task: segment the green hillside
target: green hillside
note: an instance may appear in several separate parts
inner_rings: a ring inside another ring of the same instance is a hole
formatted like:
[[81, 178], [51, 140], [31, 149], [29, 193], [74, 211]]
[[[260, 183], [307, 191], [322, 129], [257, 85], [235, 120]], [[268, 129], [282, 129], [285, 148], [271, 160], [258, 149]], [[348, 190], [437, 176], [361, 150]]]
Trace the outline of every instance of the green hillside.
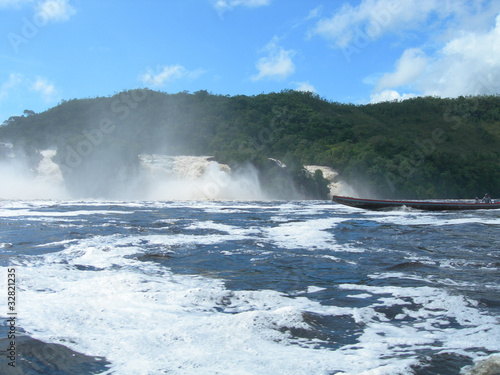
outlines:
[[[328, 102], [314, 94], [292, 91], [251, 96], [227, 96], [213, 95], [205, 92], [169, 94], [147, 90], [130, 90], [108, 97], [65, 101], [39, 115], [27, 110], [23, 116], [9, 118], [0, 128], [0, 141], [13, 143], [15, 149], [23, 151], [32, 163], [37, 163], [37, 150], [57, 147], [57, 159], [68, 183], [78, 186], [79, 170], [91, 171], [96, 176], [110, 175], [119, 168], [132, 175], [138, 163], [137, 155], [143, 153], [159, 153], [173, 155], [213, 155], [218, 162], [234, 165], [251, 163], [259, 170], [262, 183], [286, 196], [288, 180], [297, 188], [308, 192], [308, 196], [325, 198], [324, 182], [320, 175], [311, 178], [302, 172], [302, 164], [328, 165], [340, 172], [340, 178], [353, 186], [360, 194], [391, 198], [468, 198], [481, 195], [487, 191], [496, 198], [500, 195], [500, 96], [487, 96], [447, 99], [428, 97], [368, 105], [354, 105]], [[282, 160], [288, 167], [286, 172], [267, 158]], [[99, 177], [93, 183], [108, 186], [110, 181]]]

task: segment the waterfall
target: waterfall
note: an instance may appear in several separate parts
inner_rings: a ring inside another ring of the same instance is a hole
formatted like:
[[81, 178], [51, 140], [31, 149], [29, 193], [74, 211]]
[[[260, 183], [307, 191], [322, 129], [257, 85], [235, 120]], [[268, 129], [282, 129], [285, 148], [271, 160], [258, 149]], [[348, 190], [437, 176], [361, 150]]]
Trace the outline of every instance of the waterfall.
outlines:
[[36, 169], [36, 176], [32, 186], [36, 192], [33, 197], [45, 199], [63, 199], [68, 197], [65, 188], [63, 175], [59, 166], [52, 159], [57, 154], [57, 150], [51, 149], [40, 151], [42, 158]]
[[[49, 149], [41, 151], [38, 158], [34, 157], [39, 162], [28, 161], [24, 154], [14, 155], [12, 148], [7, 146], [2, 147], [2, 156], [0, 160], [0, 175], [2, 179], [0, 186], [0, 199], [42, 199], [97, 198], [106, 197], [111, 199], [140, 200], [264, 200], [275, 199], [274, 191], [263, 192], [260, 184], [258, 171], [252, 165], [248, 164], [235, 168], [218, 162], [209, 156], [173, 156], [161, 154], [139, 154], [137, 163], [131, 163], [128, 172], [124, 163], [105, 159], [98, 159], [76, 166], [68, 173], [62, 173], [60, 166], [56, 162], [57, 150]], [[330, 180], [330, 189], [333, 194], [347, 190], [347, 184], [338, 181], [338, 174], [329, 168], [321, 166], [305, 166], [312, 175], [316, 169], [322, 170], [324, 177]], [[271, 160], [283, 169], [287, 167], [277, 160]]]
[[339, 180], [339, 173], [331, 168], [330, 167], [314, 165], [305, 165], [304, 168], [313, 176], [316, 170], [321, 170], [325, 179], [329, 181], [329, 185], [328, 186], [330, 190], [330, 195], [348, 195], [352, 196], [356, 194], [351, 186], [344, 181]]
[[9, 155], [8, 160], [0, 161], [0, 174], [2, 177], [2, 184], [0, 184], [0, 199], [64, 199], [68, 197], [64, 184], [63, 176], [59, 167], [52, 159], [56, 154], [56, 150], [45, 150], [40, 152], [42, 159], [34, 170], [30, 169], [22, 158], [16, 158], [15, 154]]
[[37, 175], [35, 179], [35, 183], [51, 184], [55, 187], [62, 186], [64, 181], [63, 176], [58, 164], [54, 163], [52, 159], [56, 154], [57, 150], [50, 149], [39, 152], [43, 158], [40, 162], [37, 168]]
[[219, 200], [229, 199], [252, 200], [264, 199], [255, 169], [250, 166], [233, 171], [228, 165], [218, 163], [208, 156], [174, 156], [155, 154], [140, 154], [139, 158], [142, 172], [142, 179], [147, 187], [146, 195], [149, 199], [172, 200], [207, 200], [215, 199]]

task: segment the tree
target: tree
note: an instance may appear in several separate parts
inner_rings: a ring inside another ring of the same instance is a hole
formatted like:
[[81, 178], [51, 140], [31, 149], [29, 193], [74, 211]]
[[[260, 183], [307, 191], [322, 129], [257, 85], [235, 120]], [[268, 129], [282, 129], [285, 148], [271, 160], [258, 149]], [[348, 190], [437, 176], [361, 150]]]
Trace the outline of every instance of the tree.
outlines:
[[25, 109], [23, 112], [23, 115], [26, 116], [30, 116], [35, 115], [35, 112], [32, 110]]

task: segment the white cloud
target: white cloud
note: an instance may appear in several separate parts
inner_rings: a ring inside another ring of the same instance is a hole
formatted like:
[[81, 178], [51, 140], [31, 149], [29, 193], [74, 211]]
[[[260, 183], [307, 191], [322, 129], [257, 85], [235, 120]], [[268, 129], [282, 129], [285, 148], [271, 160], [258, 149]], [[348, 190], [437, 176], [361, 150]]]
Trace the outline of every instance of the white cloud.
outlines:
[[375, 91], [372, 97], [372, 101], [376, 101], [396, 99], [404, 99], [406, 95], [416, 95], [414, 94], [400, 94], [397, 90], [401, 91], [409, 88], [423, 95], [446, 97], [454, 97], [462, 95], [472, 95], [495, 94], [500, 92], [500, 13], [496, 18], [495, 25], [490, 30], [479, 32], [471, 32], [462, 31], [458, 36], [451, 39], [438, 49], [432, 58], [427, 56], [419, 49], [407, 49], [396, 63], [394, 71], [383, 75], [376, 84]]
[[293, 83], [297, 85], [296, 91], [299, 91], [316, 93], [316, 90], [313, 85], [307, 81], [305, 82], [295, 82]]
[[6, 8], [8, 7], [19, 8], [25, 5], [33, 5], [34, 9], [34, 18], [38, 23], [43, 24], [50, 22], [60, 22], [69, 20], [71, 16], [76, 13], [76, 9], [69, 4], [69, 0], [39, 0], [35, 2], [34, 0], [0, 0], [0, 8]]
[[31, 85], [31, 90], [39, 93], [42, 99], [47, 103], [57, 100], [58, 93], [53, 84], [46, 79], [41, 77], [37, 77], [36, 81]]
[[291, 50], [285, 50], [278, 45], [278, 38], [275, 36], [267, 46], [262, 50], [268, 52], [268, 56], [260, 58], [256, 63], [256, 67], [259, 73], [251, 77], [252, 81], [258, 81], [266, 78], [275, 79], [284, 79], [295, 72], [295, 66], [292, 60], [295, 51]]
[[416, 48], [406, 49], [396, 64], [396, 70], [392, 73], [388, 73], [382, 76], [378, 82], [375, 90], [378, 91], [388, 88], [393, 88], [407, 85], [415, 82], [424, 72], [428, 64], [429, 59], [422, 50]]
[[319, 20], [310, 32], [310, 36], [319, 35], [331, 41], [339, 48], [346, 48], [351, 45], [364, 45], [379, 38], [389, 32], [401, 32], [405, 30], [417, 28], [432, 15], [436, 15], [439, 19], [444, 19], [450, 15], [462, 13], [466, 5], [466, 0], [457, 0], [445, 3], [441, 0], [363, 0], [358, 6], [354, 7], [349, 4], [344, 4], [341, 9], [331, 17]]
[[295, 67], [290, 57], [293, 56], [293, 51], [286, 51], [282, 49], [277, 50], [279, 51], [274, 52], [267, 57], [263, 57], [257, 61], [256, 66], [258, 70], [258, 74], [253, 76], [252, 79], [254, 81], [260, 80], [266, 78], [279, 79], [283, 79], [287, 77], [295, 71]]
[[18, 7], [22, 5], [31, 1], [32, 0], [0, 0], [0, 8], [14, 7]]
[[143, 84], [152, 86], [159, 87], [163, 86], [169, 82], [180, 79], [186, 78], [191, 79], [195, 79], [205, 72], [199, 69], [198, 70], [190, 71], [180, 65], [171, 65], [169, 66], [158, 66], [156, 72], [155, 72], [150, 68], [147, 69], [146, 73], [140, 75], [138, 78]]
[[46, 22], [60, 22], [69, 20], [70, 17], [76, 13], [75, 8], [71, 6], [67, 0], [46, 0], [39, 3], [35, 8], [35, 17]]
[[323, 6], [320, 5], [315, 8], [311, 10], [306, 18], [306, 20], [310, 20], [314, 19], [319, 18], [323, 10]]
[[484, 32], [474, 32], [464, 33], [460, 36], [449, 41], [439, 52], [435, 61], [432, 66], [432, 70], [424, 79], [421, 86], [423, 93], [427, 95], [435, 95], [452, 97], [462, 95], [494, 94], [500, 92], [500, 13], [496, 18], [495, 26], [491, 30]]
[[418, 96], [417, 94], [399, 94], [397, 91], [393, 90], [383, 90], [383, 91], [372, 94], [370, 100], [371, 103], [375, 103], [388, 101], [392, 101], [397, 100], [397, 101], [404, 100]]
[[0, 100], [1, 100], [8, 96], [11, 90], [16, 88], [17, 87], [23, 82], [24, 78], [22, 74], [16, 73], [12, 73], [9, 75], [9, 79], [0, 86]]
[[214, 7], [220, 16], [222, 17], [223, 13], [227, 11], [231, 11], [235, 8], [241, 6], [249, 8], [254, 8], [271, 5], [270, 4], [272, 0], [214, 0]]
[[233, 8], [238, 6], [253, 7], [268, 6], [271, 2], [271, 0], [217, 0], [215, 4], [215, 7], [223, 8], [224, 7], [233, 7]]

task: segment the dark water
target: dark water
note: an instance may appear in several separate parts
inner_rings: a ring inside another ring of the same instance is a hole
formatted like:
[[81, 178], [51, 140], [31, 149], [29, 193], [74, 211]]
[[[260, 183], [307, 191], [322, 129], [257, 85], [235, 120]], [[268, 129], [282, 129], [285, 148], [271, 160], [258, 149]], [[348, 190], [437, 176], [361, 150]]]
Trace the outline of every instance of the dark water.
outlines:
[[[366, 212], [326, 202], [100, 202], [4, 201], [0, 203], [0, 259], [3, 291], [0, 369], [13, 374], [77, 374], [81, 373], [148, 374], [465, 374], [477, 361], [486, 359], [482, 369], [469, 373], [500, 374], [496, 354], [500, 352], [500, 211], [427, 213], [416, 211]], [[8, 366], [7, 268], [16, 269], [16, 368]]]

